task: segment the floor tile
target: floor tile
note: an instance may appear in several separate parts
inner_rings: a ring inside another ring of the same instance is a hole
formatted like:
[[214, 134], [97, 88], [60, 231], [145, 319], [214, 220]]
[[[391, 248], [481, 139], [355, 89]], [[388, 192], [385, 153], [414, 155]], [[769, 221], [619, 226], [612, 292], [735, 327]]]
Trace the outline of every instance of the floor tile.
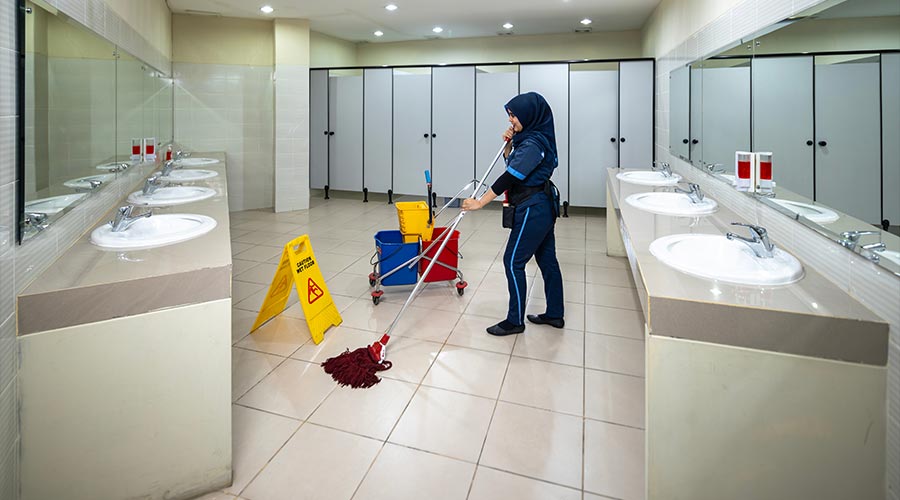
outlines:
[[232, 405], [232, 459], [233, 481], [232, 485], [223, 491], [236, 495], [240, 493], [288, 440], [301, 424], [299, 421], [244, 407]]
[[402, 303], [382, 302], [378, 305], [374, 305], [371, 299], [366, 297], [362, 297], [349, 306], [342, 315], [343, 319], [342, 326], [374, 332], [381, 333], [385, 333], [400, 311]]
[[284, 361], [283, 357], [263, 353], [239, 348], [232, 348], [232, 401], [235, 401], [254, 386], [280, 364]]
[[[259, 311], [268, 294], [269, 285], [253, 285], [261, 287], [257, 291], [246, 298], [238, 302], [234, 302], [234, 307], [250, 311], [257, 312]], [[298, 302], [296, 287], [293, 287], [290, 295], [287, 301], [285, 309]], [[232, 283], [242, 283], [236, 281]]]
[[584, 487], [586, 491], [623, 499], [644, 499], [644, 443], [645, 435], [644, 431], [602, 422], [585, 420]]
[[406, 337], [439, 342], [445, 342], [462, 314], [445, 311], [431, 310], [416, 306], [410, 306], [403, 312], [392, 334]]
[[[585, 264], [559, 263], [560, 268], [564, 281], [581, 282], [585, 281]], [[539, 272], [537, 276], [541, 276]]]
[[355, 389], [338, 386], [307, 421], [325, 426], [334, 428], [384, 441], [394, 427], [416, 390], [416, 384], [383, 378], [377, 385], [366, 389]]
[[238, 400], [238, 404], [298, 419], [306, 419], [320, 404], [336, 386], [333, 380], [319, 365], [290, 359], [288, 359]]
[[494, 414], [480, 463], [487, 466], [580, 489], [582, 480], [582, 418], [500, 402]]
[[243, 282], [234, 280], [232, 283], [232, 303], [235, 305], [239, 303], [248, 297], [258, 292], [267, 288], [265, 285], [260, 284]]
[[592, 252], [585, 252], [585, 262], [588, 266], [603, 267], [617, 269], [629, 269], [628, 259], [623, 257], [613, 257], [606, 255], [606, 251], [600, 252]]
[[610, 268], [591, 266], [587, 266], [585, 273], [585, 281], [590, 284], [600, 284], [612, 286], [616, 286], [630, 288], [636, 288], [630, 270]]
[[510, 355], [516, 342], [516, 335], [502, 336], [495, 336], [487, 333], [486, 328], [495, 324], [496, 320], [485, 317], [463, 314], [460, 318], [446, 342], [451, 345], [491, 351]]
[[[585, 282], [580, 282], [567, 280], [563, 280], [563, 300], [566, 302], [585, 303]], [[530, 289], [530, 297], [545, 299], [544, 281], [539, 274], [535, 279], [533, 286]]]
[[240, 500], [239, 497], [221, 491], [217, 491], [201, 496], [193, 498], [192, 500]]
[[454, 283], [448, 282], [439, 282], [427, 284], [421, 292], [415, 299], [414, 304], [416, 307], [430, 310], [442, 311], [446, 311], [454, 313], [461, 313], [465, 311], [472, 299], [476, 290], [477, 282], [471, 282], [461, 297], [458, 293]]
[[271, 284], [278, 268], [277, 264], [262, 263], [254, 267], [239, 274], [235, 274], [234, 280], [239, 281], [262, 284], [267, 286]]
[[388, 443], [382, 450], [353, 499], [354, 500], [465, 500], [474, 473], [475, 465]]
[[232, 307], [232, 342], [235, 343], [242, 339], [251, 332], [250, 330], [256, 319], [257, 313], [244, 310]]
[[498, 396], [509, 359], [507, 355], [453, 346], [445, 346], [440, 353], [423, 381], [425, 385], [456, 391], [483, 397], [494, 398]]
[[[565, 302], [564, 308], [565, 329], [569, 330], [578, 331], [584, 330], [584, 318], [585, 304]], [[526, 309], [526, 316], [529, 314], [544, 314], [547, 308], [545, 299], [533, 297], [529, 299]], [[546, 326], [534, 325], [541, 329], [550, 328]], [[532, 324], [526, 323], [526, 327]]]
[[494, 400], [422, 386], [418, 390], [389, 438], [390, 442], [474, 463], [478, 460], [491, 418], [495, 404]]
[[587, 284], [585, 290], [585, 303], [589, 305], [597, 305], [635, 310], [641, 310], [640, 302], [636, 289], [595, 284]]
[[354, 297], [358, 297], [371, 291], [368, 282], [368, 277], [365, 275], [342, 272], [328, 280], [325, 285], [331, 295], [342, 295]]
[[581, 490], [572, 489], [480, 466], [477, 470], [472, 488], [467, 500], [498, 500], [502, 499], [517, 500], [581, 500]]
[[644, 340], [644, 318], [642, 312], [608, 307], [588, 305], [585, 309], [585, 330], [589, 332], [606, 334], [632, 338], [640, 340]]
[[500, 395], [501, 400], [579, 416], [583, 414], [584, 382], [584, 372], [582, 368], [517, 357], [513, 356], [510, 362]]
[[585, 333], [585, 366], [589, 368], [637, 376], [645, 377], [645, 344], [643, 340], [639, 340], [601, 334]]
[[286, 316], [280, 315], [272, 319], [237, 343], [237, 347], [273, 354], [284, 357], [289, 356], [306, 343], [312, 341], [306, 321]]
[[274, 257], [280, 257], [284, 249], [280, 248], [259, 245], [239, 253], [234, 256], [236, 259], [247, 260], [258, 262], [266, 262]]
[[235, 276], [246, 271], [251, 268], [259, 265], [259, 263], [252, 261], [246, 260], [232, 259], [232, 276]]
[[249, 500], [345, 500], [350, 498], [383, 445], [378, 441], [310, 424], [305, 423], [242, 494]]
[[522, 357], [578, 366], [583, 366], [584, 360], [584, 333], [580, 331], [554, 328], [548, 325], [537, 325], [527, 322], [526, 331], [518, 336], [513, 355]]
[[346, 350], [351, 350], [370, 345], [379, 339], [381, 335], [376, 333], [340, 326], [326, 331], [323, 341], [317, 345], [313, 342], [308, 342], [290, 356], [294, 358], [310, 362], [321, 363], [330, 358], [340, 354]]
[[484, 283], [481, 286], [475, 293], [471, 301], [465, 311], [465, 314], [495, 318], [493, 324], [506, 318], [509, 305], [508, 291], [504, 290], [493, 290], [483, 289]]
[[236, 241], [231, 241], [231, 249], [232, 255], [235, 255], [249, 249], [256, 245], [252, 243], [244, 243]]
[[387, 358], [393, 365], [391, 369], [378, 373], [383, 377], [401, 380], [418, 384], [424, 377], [442, 349], [442, 344], [433, 342], [401, 337], [391, 337], [387, 347]]
[[585, 416], [595, 419], [640, 428], [645, 428], [645, 379], [631, 376], [592, 370], [588, 369], [585, 374]]

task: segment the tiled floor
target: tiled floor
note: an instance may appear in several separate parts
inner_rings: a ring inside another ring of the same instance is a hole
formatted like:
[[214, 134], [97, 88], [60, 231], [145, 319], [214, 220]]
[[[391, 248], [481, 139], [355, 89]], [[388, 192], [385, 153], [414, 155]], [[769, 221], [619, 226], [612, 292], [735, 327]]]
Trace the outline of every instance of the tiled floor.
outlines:
[[[311, 210], [278, 214], [265, 210], [232, 213], [233, 289], [233, 486], [202, 498], [264, 500], [296, 499], [489, 500], [643, 498], [644, 440], [644, 356], [643, 319], [626, 260], [605, 256], [605, 218], [598, 214], [569, 216], [557, 223], [558, 252], [565, 281], [566, 329], [529, 325], [522, 335], [499, 338], [486, 335], [484, 329], [505, 316], [507, 295], [501, 255], [508, 232], [500, 228], [500, 212], [491, 209], [468, 214], [460, 225], [461, 265], [469, 286], [461, 298], [448, 283], [429, 284], [405, 313], [387, 350], [394, 365], [372, 389], [356, 390], [338, 387], [318, 364], [345, 349], [372, 344], [395, 318], [411, 287], [388, 287], [380, 305], [373, 306], [367, 281], [375, 231], [397, 227], [395, 208], [381, 201], [367, 202], [335, 196], [330, 200], [315, 199]], [[328, 330], [324, 343], [313, 345], [295, 293], [286, 311], [253, 334], [248, 335], [285, 242], [301, 234], [309, 234], [327, 285], [344, 319], [342, 326]], [[544, 312], [543, 282], [534, 263], [529, 265], [529, 313]]]

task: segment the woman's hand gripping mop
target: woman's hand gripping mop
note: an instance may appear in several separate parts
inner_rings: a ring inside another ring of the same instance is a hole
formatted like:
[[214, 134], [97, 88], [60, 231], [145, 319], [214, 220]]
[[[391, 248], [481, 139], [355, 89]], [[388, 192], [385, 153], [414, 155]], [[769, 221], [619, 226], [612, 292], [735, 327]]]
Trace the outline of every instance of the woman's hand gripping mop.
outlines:
[[[462, 209], [443, 233], [432, 241], [422, 254], [426, 254], [439, 242], [438, 250], [418, 280], [402, 307], [382, 338], [371, 345], [351, 351], [348, 349], [337, 356], [328, 359], [322, 363], [325, 372], [331, 375], [333, 379], [341, 385], [356, 388], [370, 388], [381, 380], [375, 373], [391, 368], [392, 363], [386, 359], [386, 346], [393, 331], [403, 314], [421, 289], [426, 277], [438, 261], [438, 257], [444, 250], [450, 238], [466, 214]], [[485, 186], [485, 182], [504, 151], [506, 144], [505, 142], [495, 156], [489, 167], [480, 180], [474, 180], [465, 186], [437, 212], [435, 219], [465, 191], [472, 187], [472, 197], [476, 197]], [[426, 180], [430, 193], [431, 189], [430, 171], [425, 171]], [[417, 265], [418, 258], [416, 262], [408, 265]]]

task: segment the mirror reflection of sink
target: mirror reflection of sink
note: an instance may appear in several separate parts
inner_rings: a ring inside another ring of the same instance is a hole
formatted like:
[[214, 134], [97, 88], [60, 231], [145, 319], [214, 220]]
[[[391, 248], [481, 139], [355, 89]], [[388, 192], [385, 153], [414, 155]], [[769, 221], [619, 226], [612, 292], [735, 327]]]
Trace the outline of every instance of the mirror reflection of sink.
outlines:
[[161, 181], [172, 182], [188, 182], [209, 179], [218, 176], [217, 172], [211, 170], [193, 169], [186, 169], [182, 170], [172, 170], [168, 176], [159, 177]]
[[783, 207], [808, 219], [813, 222], [824, 224], [834, 222], [839, 219], [839, 215], [835, 212], [824, 207], [793, 201], [773, 198], [771, 201]]
[[875, 250], [874, 253], [880, 258], [886, 259], [900, 266], [900, 252], [891, 250]]
[[99, 170], [112, 171], [121, 171], [126, 169], [131, 165], [126, 162], [111, 162], [103, 164], [95, 166]]
[[50, 215], [58, 213], [67, 207], [85, 197], [85, 193], [77, 193], [34, 200], [25, 202], [25, 212], [38, 212]]
[[140, 219], [123, 231], [113, 232], [110, 224], [105, 224], [95, 229], [91, 234], [92, 243], [102, 248], [112, 250], [136, 250], [162, 246], [186, 241], [203, 235], [215, 228], [217, 224], [216, 220], [208, 216], [191, 214], [162, 214]]
[[146, 206], [168, 206], [181, 204], [204, 200], [215, 196], [216, 192], [214, 189], [196, 186], [177, 186], [173, 187], [165, 187], [159, 188], [149, 195], [144, 195], [142, 191], [135, 192], [128, 196], [127, 201], [132, 204]]
[[91, 181], [97, 181], [104, 183], [111, 181], [115, 178], [115, 174], [111, 173], [106, 174], [101, 174], [90, 176], [88, 176], [70, 180], [63, 183], [64, 186], [75, 189], [91, 189]]
[[629, 204], [639, 209], [656, 214], [679, 216], [691, 216], [711, 214], [717, 210], [717, 202], [707, 197], [698, 203], [693, 203], [688, 194], [667, 192], [648, 192], [635, 194], [628, 196], [625, 201]]
[[212, 158], [197, 157], [199, 158], [184, 158], [176, 161], [177, 165], [186, 167], [197, 166], [210, 165], [214, 164], [219, 163], [219, 160]]
[[620, 172], [615, 176], [624, 182], [641, 185], [654, 186], [670, 186], [675, 185], [681, 181], [682, 177], [674, 172], [670, 177], [666, 177], [662, 172], [646, 170], [648, 171], [632, 171]]
[[774, 249], [772, 258], [759, 258], [745, 243], [728, 239], [721, 235], [699, 234], [678, 234], [662, 237], [652, 242], [649, 249], [652, 254], [665, 264], [687, 274], [703, 278], [744, 285], [771, 286], [791, 284], [803, 278], [803, 269], [801, 264], [795, 257], [779, 248]]

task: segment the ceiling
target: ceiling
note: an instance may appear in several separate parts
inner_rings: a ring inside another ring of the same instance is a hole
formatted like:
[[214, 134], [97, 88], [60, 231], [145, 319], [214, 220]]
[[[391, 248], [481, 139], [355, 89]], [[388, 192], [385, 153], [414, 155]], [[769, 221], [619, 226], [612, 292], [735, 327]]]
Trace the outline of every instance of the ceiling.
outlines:
[[[640, 29], [661, 0], [371, 0], [166, 0], [174, 13], [189, 13], [258, 19], [289, 18], [310, 19], [311, 30], [354, 42], [389, 42], [438, 38], [456, 38], [494, 36], [506, 30], [501, 27], [506, 21], [514, 25], [513, 34], [525, 35], [571, 33], [577, 28], [582, 28], [580, 20], [590, 17], [592, 31], [619, 31]], [[258, 9], [266, 3], [275, 9], [272, 14], [264, 14]], [[392, 2], [399, 7], [391, 13], [383, 7]], [[431, 31], [437, 25], [445, 30], [438, 35]], [[377, 38], [373, 33], [378, 29], [385, 35]]]
[[891, 16], [900, 16], [900, 0], [847, 0], [815, 15], [818, 18], [827, 18], [831, 19], [844, 18], [876, 17]]

